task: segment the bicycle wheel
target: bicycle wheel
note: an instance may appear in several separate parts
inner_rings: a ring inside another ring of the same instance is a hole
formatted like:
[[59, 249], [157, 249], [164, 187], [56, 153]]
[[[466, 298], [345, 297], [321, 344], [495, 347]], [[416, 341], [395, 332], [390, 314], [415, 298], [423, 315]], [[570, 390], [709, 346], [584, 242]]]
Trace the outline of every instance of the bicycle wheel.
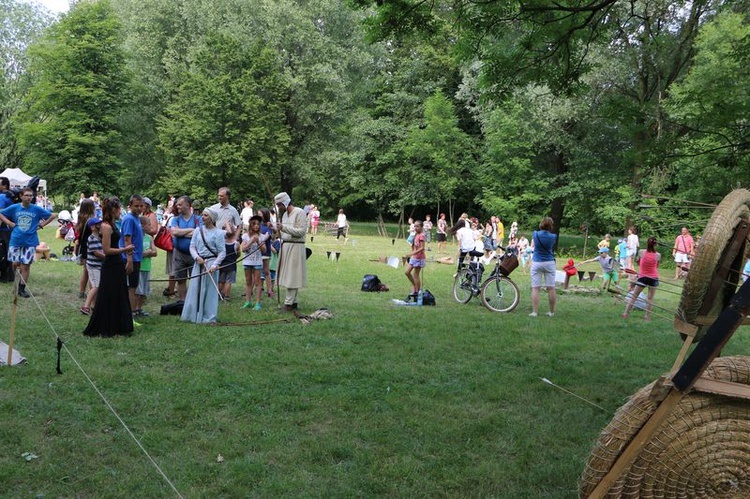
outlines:
[[509, 312], [515, 309], [519, 302], [520, 293], [518, 287], [515, 282], [508, 278], [500, 275], [489, 279], [482, 284], [481, 295], [483, 305], [491, 311], [500, 312]]
[[471, 279], [466, 269], [461, 269], [455, 276], [453, 286], [453, 294], [456, 301], [463, 304], [468, 303], [471, 299], [473, 295], [471, 285]]

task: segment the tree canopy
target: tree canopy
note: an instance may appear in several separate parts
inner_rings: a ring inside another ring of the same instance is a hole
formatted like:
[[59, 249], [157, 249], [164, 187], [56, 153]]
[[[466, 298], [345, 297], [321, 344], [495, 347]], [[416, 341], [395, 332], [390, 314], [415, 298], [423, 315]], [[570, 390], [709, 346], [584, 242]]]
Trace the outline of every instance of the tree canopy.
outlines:
[[299, 203], [315, 202], [326, 217], [345, 207], [351, 218], [374, 219], [457, 209], [483, 216], [494, 214], [528, 224], [550, 213], [561, 227], [585, 224], [595, 231], [615, 232], [637, 219], [643, 192], [661, 197], [714, 202], [737, 184], [748, 183], [746, 124], [748, 97], [745, 71], [749, 50], [747, 2], [716, 0], [680, 1], [568, 0], [557, 2], [490, 0], [485, 2], [400, 0], [391, 2], [360, 0], [229, 0], [215, 4], [197, 0], [95, 0], [75, 3], [59, 20], [14, 0], [0, 0], [6, 19], [0, 39], [6, 69], [0, 93], [5, 99], [0, 120], [3, 161], [45, 176], [54, 189], [70, 197], [94, 188], [107, 192], [145, 192], [156, 198], [183, 192], [206, 198], [220, 185], [230, 185], [238, 197], [252, 197], [268, 205], [273, 191], [287, 189]]

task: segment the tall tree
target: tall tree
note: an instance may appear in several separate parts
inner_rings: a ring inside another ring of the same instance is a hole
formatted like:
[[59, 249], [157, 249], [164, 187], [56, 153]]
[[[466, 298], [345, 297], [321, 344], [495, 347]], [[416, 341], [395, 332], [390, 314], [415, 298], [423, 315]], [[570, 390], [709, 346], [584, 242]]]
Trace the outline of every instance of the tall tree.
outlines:
[[671, 118], [680, 125], [681, 136], [677, 146], [670, 184], [678, 187], [679, 197], [714, 202], [719, 200], [728, 186], [750, 183], [750, 125], [747, 120], [750, 110], [750, 79], [746, 70], [750, 62], [750, 22], [746, 14], [727, 12], [704, 27], [698, 40], [695, 62], [690, 72], [683, 81], [674, 86], [667, 105]]
[[27, 73], [27, 61], [26, 51], [29, 45], [40, 38], [44, 29], [52, 22], [52, 17], [44, 10], [38, 6], [15, 0], [0, 0], [0, 18], [3, 22], [0, 26], [0, 64], [3, 70], [0, 82], [0, 164], [4, 168], [9, 167], [18, 168], [22, 166], [22, 158], [17, 147], [16, 133], [12, 119], [19, 109], [22, 97], [28, 88], [30, 79]]
[[165, 181], [180, 192], [190, 192], [199, 197], [211, 196], [217, 187], [228, 185], [241, 192], [246, 192], [251, 184], [268, 183], [267, 177], [286, 159], [289, 135], [284, 123], [283, 100], [287, 92], [274, 52], [260, 44], [238, 38], [230, 34], [217, 33], [208, 36], [187, 55], [190, 62], [186, 70], [170, 76], [182, 82], [160, 123], [159, 132], [169, 168]]
[[106, 192], [117, 192], [121, 163], [120, 158], [121, 136], [116, 119], [128, 100], [128, 74], [125, 70], [124, 56], [120, 46], [119, 27], [107, 0], [77, 3], [61, 20], [50, 28], [43, 40], [29, 48], [30, 70], [36, 80], [24, 100], [24, 108], [17, 118], [19, 143], [24, 154], [26, 167], [32, 173], [43, 175], [56, 190], [72, 198], [77, 192], [95, 190]]

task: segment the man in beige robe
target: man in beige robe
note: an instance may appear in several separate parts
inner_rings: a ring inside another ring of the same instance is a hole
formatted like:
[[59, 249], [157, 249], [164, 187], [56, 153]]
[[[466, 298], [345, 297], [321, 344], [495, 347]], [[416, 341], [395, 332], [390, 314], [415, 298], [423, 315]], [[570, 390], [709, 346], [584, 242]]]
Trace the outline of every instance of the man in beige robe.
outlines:
[[281, 216], [277, 229], [279, 230], [282, 243], [279, 259], [278, 280], [279, 285], [285, 288], [285, 298], [284, 303], [286, 311], [292, 311], [298, 308], [297, 296], [299, 289], [306, 287], [307, 281], [306, 254], [305, 241], [308, 225], [307, 217], [301, 208], [293, 206], [289, 195], [284, 191], [275, 196], [274, 201]]

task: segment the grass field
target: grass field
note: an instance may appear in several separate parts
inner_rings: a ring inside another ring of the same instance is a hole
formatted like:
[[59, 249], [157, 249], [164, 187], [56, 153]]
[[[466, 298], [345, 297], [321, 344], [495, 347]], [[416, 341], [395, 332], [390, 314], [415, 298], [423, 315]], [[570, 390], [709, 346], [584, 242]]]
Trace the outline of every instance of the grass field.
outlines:
[[[556, 317], [529, 318], [529, 277], [518, 270], [512, 275], [522, 289], [521, 305], [511, 314], [492, 314], [475, 301], [459, 306], [451, 297], [453, 266], [431, 263], [426, 270], [426, 286], [437, 298], [437, 307], [397, 307], [391, 299], [403, 299], [410, 288], [402, 271], [374, 261], [380, 256], [399, 256], [407, 251], [405, 242], [357, 234], [356, 226], [347, 244], [320, 234], [310, 246], [309, 287], [300, 294], [303, 313], [327, 306], [335, 315], [333, 320], [237, 326], [202, 326], [180, 323], [177, 317], [158, 316], [163, 283], [154, 282], [148, 309], [153, 315], [129, 338], [87, 338], [80, 334], [88, 319], [78, 313], [77, 282], [81, 268], [70, 262], [34, 263], [29, 288], [35, 297], [19, 301], [15, 346], [28, 360], [25, 365], [3, 369], [0, 378], [0, 482], [6, 497], [173, 497], [177, 495], [91, 385], [89, 377], [183, 497], [341, 496], [575, 498], [578, 476], [599, 432], [631, 394], [670, 368], [680, 346], [666, 311], [647, 324], [637, 312], [626, 322], [619, 318], [623, 308], [612, 295], [560, 294]], [[230, 322], [269, 321], [284, 317], [269, 300], [261, 312], [240, 311], [242, 285], [235, 285], [231, 302], [220, 304], [219, 320]], [[665, 268], [656, 304], [674, 311], [678, 298]], [[12, 297], [10, 284], [1, 285], [2, 339], [7, 342]], [[378, 294], [358, 291], [365, 273], [376, 273], [392, 291]], [[55, 374], [55, 335], [65, 340], [61, 375]], [[725, 353], [748, 352], [748, 338], [740, 332]], [[541, 381], [543, 377], [605, 409], [602, 410]], [[152, 278], [162, 278], [163, 255], [158, 256]], [[340, 252], [338, 262], [327, 258], [327, 251]], [[53, 241], [58, 254], [63, 241]], [[545, 295], [540, 312], [547, 311]]]

